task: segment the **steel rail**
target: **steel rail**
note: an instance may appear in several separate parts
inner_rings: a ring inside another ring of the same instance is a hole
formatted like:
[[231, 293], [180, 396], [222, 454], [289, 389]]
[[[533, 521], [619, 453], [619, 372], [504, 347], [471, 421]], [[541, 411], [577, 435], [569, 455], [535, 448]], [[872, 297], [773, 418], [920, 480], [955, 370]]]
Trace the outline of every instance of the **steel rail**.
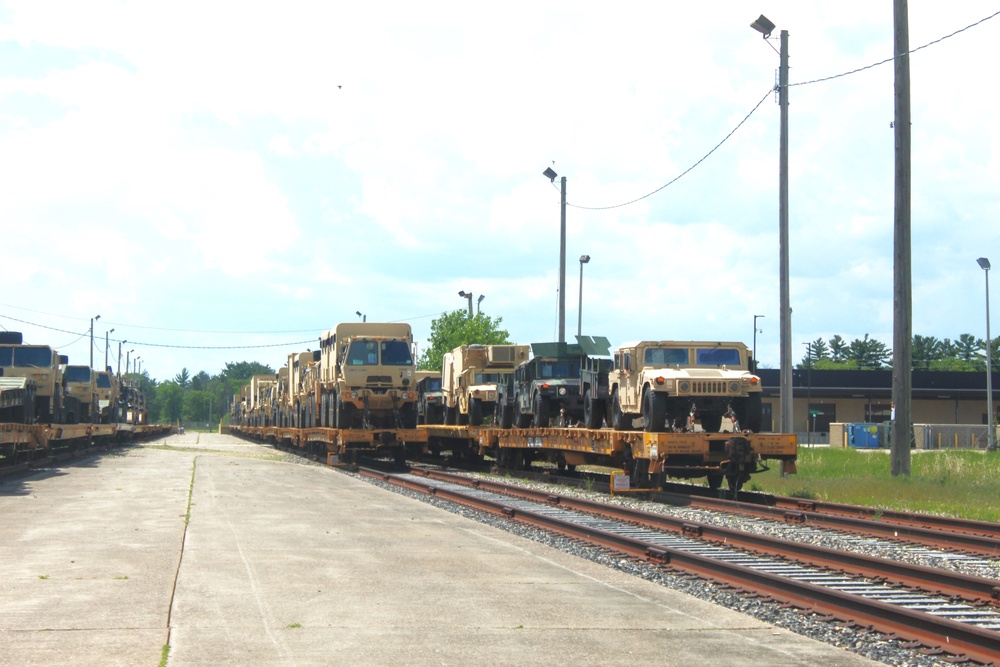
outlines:
[[850, 552], [743, 531], [575, 497], [568, 497], [440, 471], [411, 469], [411, 473], [466, 486], [482, 489], [623, 521], [697, 537], [710, 541], [775, 556], [795, 559], [813, 565], [860, 576], [885, 580], [928, 592], [962, 599], [979, 604], [1000, 604], [1000, 581]]
[[[713, 580], [770, 596], [785, 603], [844, 621], [866, 626], [951, 653], [989, 664], [1000, 654], [1000, 633], [825, 587], [784, 577], [663, 545], [659, 545], [589, 526], [581, 526], [544, 514], [515, 508], [509, 504], [482, 498], [475, 498], [452, 490], [436, 487], [430, 478], [426, 483], [383, 472], [360, 469], [360, 473], [399, 486], [420, 491], [507, 517], [633, 556], [657, 562]], [[487, 489], [502, 485], [470, 479], [472, 488]], [[546, 496], [541, 502], [552, 502], [549, 495], [533, 492], [525, 495]]]

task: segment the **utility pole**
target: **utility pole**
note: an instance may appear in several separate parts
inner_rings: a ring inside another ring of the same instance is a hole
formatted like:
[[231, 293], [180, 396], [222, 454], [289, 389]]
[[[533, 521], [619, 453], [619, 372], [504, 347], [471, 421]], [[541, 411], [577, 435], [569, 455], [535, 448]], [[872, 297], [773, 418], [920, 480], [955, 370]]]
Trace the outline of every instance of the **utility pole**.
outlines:
[[788, 30], [780, 30], [779, 102], [780, 111], [779, 168], [779, 244], [780, 260], [779, 264], [780, 302], [780, 376], [779, 388], [781, 408], [781, 433], [794, 433], [793, 404], [791, 318], [789, 275], [789, 263], [788, 142]]
[[893, 0], [894, 30], [894, 92], [895, 184], [894, 247], [894, 314], [892, 394], [895, 415], [891, 432], [891, 476], [909, 475], [911, 459], [910, 445], [912, 424], [911, 402], [912, 386], [912, 292], [911, 269], [911, 152], [910, 91], [907, 0]]
[[558, 340], [561, 344], [565, 342], [565, 295], [566, 271], [566, 218], [567, 180], [565, 176], [561, 176], [561, 212], [560, 235], [560, 271], [559, 294], [559, 311]]

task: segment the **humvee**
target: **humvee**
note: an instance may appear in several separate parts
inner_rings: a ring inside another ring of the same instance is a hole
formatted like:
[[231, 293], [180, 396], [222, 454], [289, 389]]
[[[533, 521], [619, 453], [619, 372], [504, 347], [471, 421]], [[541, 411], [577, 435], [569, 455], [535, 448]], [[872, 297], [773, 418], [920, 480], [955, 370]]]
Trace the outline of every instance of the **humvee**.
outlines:
[[707, 432], [720, 432], [723, 417], [728, 417], [736, 430], [759, 431], [761, 422], [761, 381], [749, 370], [751, 362], [747, 345], [736, 342], [644, 341], [622, 345], [615, 351], [613, 368], [609, 374], [609, 388], [611, 395], [608, 411], [608, 421], [615, 430], [630, 430], [635, 420], [641, 417], [643, 430], [649, 432], [682, 431], [694, 430], [695, 421]]
[[495, 414], [497, 386], [507, 381], [517, 365], [528, 359], [529, 346], [509, 344], [488, 345], [474, 344], [460, 346], [443, 356], [441, 380], [441, 387], [444, 397], [445, 410], [443, 423], [481, 425], [485, 416]]
[[504, 428], [548, 427], [554, 417], [559, 426], [584, 426], [588, 428], [599, 428], [603, 419], [608, 392], [607, 375], [610, 365], [609, 354], [610, 341], [603, 337], [577, 336], [577, 343], [535, 343], [531, 345], [533, 358], [518, 365], [508, 382], [498, 387], [496, 423]]

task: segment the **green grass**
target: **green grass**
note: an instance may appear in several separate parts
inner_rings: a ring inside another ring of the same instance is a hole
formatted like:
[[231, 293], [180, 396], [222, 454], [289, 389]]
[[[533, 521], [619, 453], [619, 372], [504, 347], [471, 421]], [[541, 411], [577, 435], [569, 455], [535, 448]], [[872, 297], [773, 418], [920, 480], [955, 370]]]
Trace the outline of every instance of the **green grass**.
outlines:
[[847, 448], [802, 448], [798, 450], [797, 474], [781, 479], [776, 462], [770, 471], [755, 475], [745, 488], [780, 495], [890, 509], [916, 511], [990, 521], [1000, 521], [1000, 453], [955, 450], [937, 451], [911, 450], [911, 475], [892, 477], [891, 472], [891, 459], [887, 450], [858, 450]]

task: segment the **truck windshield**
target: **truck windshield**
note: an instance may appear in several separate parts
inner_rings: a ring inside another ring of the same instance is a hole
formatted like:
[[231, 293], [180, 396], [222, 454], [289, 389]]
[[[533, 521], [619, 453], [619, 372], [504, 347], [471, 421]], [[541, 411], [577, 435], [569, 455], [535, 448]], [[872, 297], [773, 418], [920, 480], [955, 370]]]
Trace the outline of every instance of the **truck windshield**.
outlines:
[[442, 386], [440, 378], [430, 378], [426, 380], [426, 381], [424, 390], [428, 392], [441, 391]]
[[383, 365], [387, 365], [404, 366], [413, 364], [409, 346], [405, 341], [397, 341], [383, 341], [381, 344], [381, 357]]
[[67, 366], [63, 375], [64, 381], [69, 382], [78, 382], [89, 383], [91, 379], [91, 370], [89, 367], [81, 366]]
[[0, 366], [27, 367], [33, 367], [50, 368], [52, 365], [52, 349], [44, 345], [44, 347], [12, 347], [0, 348]]
[[352, 341], [349, 348], [347, 358], [347, 365], [353, 366], [370, 365], [374, 365], [378, 363], [378, 357], [377, 353], [378, 345], [375, 341]]
[[696, 350], [698, 365], [715, 365], [740, 366], [740, 353], [738, 349], [726, 348], [700, 348]]
[[541, 364], [541, 370], [540, 377], [545, 378], [579, 378], [579, 365], [575, 363], [563, 363], [545, 362]]
[[102, 373], [97, 375], [97, 387], [102, 388], [111, 388], [112, 386], [110, 376], [106, 373]]
[[688, 349], [656, 348], [646, 348], [644, 358], [644, 363], [652, 365], [688, 365]]

